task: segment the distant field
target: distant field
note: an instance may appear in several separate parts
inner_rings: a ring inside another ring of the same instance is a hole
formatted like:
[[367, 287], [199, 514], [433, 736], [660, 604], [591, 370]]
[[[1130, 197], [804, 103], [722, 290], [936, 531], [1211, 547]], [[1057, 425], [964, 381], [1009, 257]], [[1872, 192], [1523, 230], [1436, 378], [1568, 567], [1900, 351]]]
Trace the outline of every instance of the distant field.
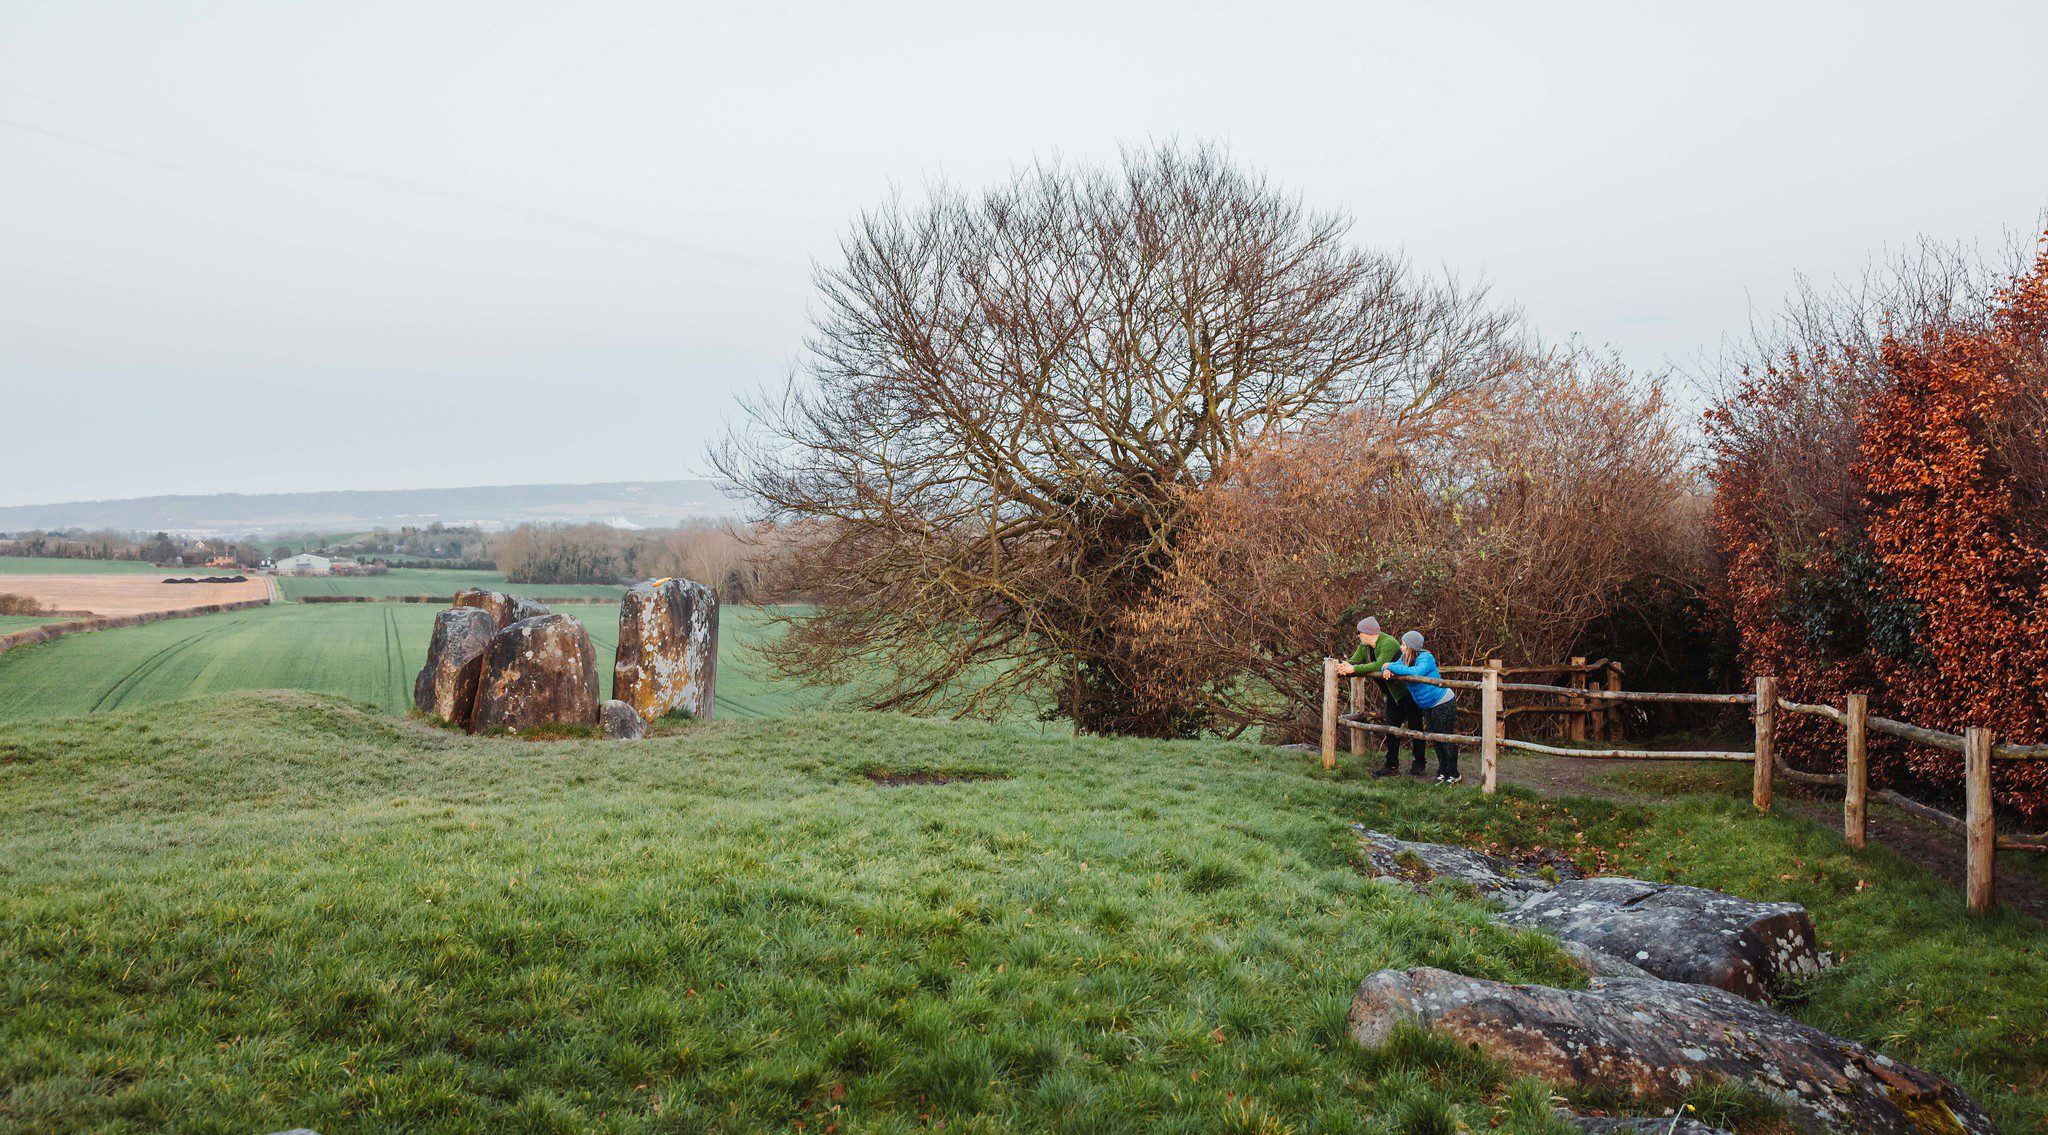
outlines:
[[130, 561], [71, 559], [43, 557], [0, 556], [0, 575], [15, 574], [63, 574], [67, 575], [129, 573], [134, 574], [153, 574], [159, 577], [210, 574], [236, 574], [222, 569], [187, 568], [165, 569], [146, 563]]
[[267, 601], [270, 595], [267, 582], [256, 576], [239, 583], [176, 584], [162, 582], [163, 576], [105, 572], [55, 575], [9, 574], [0, 589], [35, 599], [47, 610], [89, 612], [102, 616], [134, 615], [230, 603]]
[[[51, 717], [124, 707], [150, 706], [200, 694], [246, 689], [291, 688], [343, 695], [398, 714], [410, 706], [412, 680], [423, 662], [437, 606], [381, 603], [377, 604], [283, 605], [71, 636], [0, 653], [0, 721]], [[716, 712], [737, 717], [769, 716], [822, 700], [821, 695], [767, 674], [755, 650], [767, 618], [763, 608], [729, 607], [722, 609]], [[607, 696], [617, 637], [617, 608], [608, 604], [565, 608], [590, 630]]]
[[52, 622], [68, 621], [63, 619], [45, 616], [12, 616], [0, 615], [0, 636]]
[[[386, 575], [355, 577], [280, 577], [279, 581], [287, 600], [306, 595], [448, 595], [466, 587], [489, 587], [541, 598], [552, 596], [612, 598], [622, 595], [624, 587], [599, 584], [508, 584], [502, 572], [411, 568], [393, 568]], [[190, 567], [166, 568], [130, 561], [87, 560], [34, 557], [0, 556], [0, 575], [31, 574], [131, 574], [154, 575], [158, 578], [237, 573], [228, 570]]]
[[279, 581], [287, 600], [307, 596], [344, 595], [375, 596], [417, 595], [448, 596], [463, 588], [480, 587], [512, 591], [537, 598], [566, 597], [618, 598], [625, 589], [616, 585], [566, 584], [527, 584], [509, 585], [502, 572], [448, 570], [425, 568], [396, 568], [381, 576], [337, 577], [280, 577]]

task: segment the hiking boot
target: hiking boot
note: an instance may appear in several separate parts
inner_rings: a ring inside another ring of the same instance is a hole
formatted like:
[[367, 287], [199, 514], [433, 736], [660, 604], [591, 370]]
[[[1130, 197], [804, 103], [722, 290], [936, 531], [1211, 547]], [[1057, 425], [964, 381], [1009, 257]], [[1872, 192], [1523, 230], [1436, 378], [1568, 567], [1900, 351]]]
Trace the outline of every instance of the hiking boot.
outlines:
[[1397, 775], [1399, 771], [1398, 765], [1387, 765], [1372, 771], [1371, 775], [1375, 778], [1382, 778]]
[[1427, 778], [1426, 768], [1422, 764], [1418, 763], [1410, 766], [1407, 776], [1421, 778]]

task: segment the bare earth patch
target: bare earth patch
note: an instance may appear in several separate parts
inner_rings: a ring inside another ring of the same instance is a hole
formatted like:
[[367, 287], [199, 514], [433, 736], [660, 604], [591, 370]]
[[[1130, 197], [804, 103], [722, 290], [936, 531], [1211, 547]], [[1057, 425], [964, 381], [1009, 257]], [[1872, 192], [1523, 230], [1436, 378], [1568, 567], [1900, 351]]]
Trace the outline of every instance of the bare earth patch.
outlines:
[[972, 772], [942, 772], [920, 771], [900, 773], [890, 773], [883, 770], [869, 770], [864, 775], [873, 783], [886, 786], [938, 785], [959, 782], [966, 782], [1007, 779], [998, 775]]
[[85, 575], [8, 575], [4, 590], [36, 599], [52, 610], [67, 612], [91, 612], [105, 617], [175, 611], [218, 604], [265, 600], [269, 595], [268, 584], [261, 578], [251, 578], [242, 583], [165, 584], [161, 578], [181, 576], [173, 569], [160, 576], [113, 574]]

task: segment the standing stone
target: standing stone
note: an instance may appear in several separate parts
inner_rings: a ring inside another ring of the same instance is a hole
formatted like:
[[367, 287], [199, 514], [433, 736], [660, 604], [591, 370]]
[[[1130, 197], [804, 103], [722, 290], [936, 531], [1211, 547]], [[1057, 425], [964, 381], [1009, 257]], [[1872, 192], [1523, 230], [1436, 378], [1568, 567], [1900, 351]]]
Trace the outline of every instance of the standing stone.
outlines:
[[627, 591], [621, 603], [619, 635], [613, 682], [613, 696], [628, 703], [644, 720], [652, 720], [680, 707], [702, 721], [710, 719], [713, 710], [719, 608], [713, 590], [705, 585], [677, 578], [639, 583]]
[[468, 588], [457, 592], [453, 599], [454, 606], [483, 609], [489, 613], [495, 621], [497, 628], [502, 629], [525, 619], [541, 617], [551, 613], [549, 608], [535, 600], [483, 588]]
[[527, 729], [542, 724], [596, 724], [599, 688], [594, 649], [583, 624], [569, 615], [551, 614], [515, 622], [496, 632], [485, 655], [471, 728], [472, 732]]
[[645, 737], [645, 723], [628, 703], [610, 698], [599, 705], [599, 722], [604, 738], [619, 740], [637, 740]]
[[486, 653], [497, 628], [488, 611], [470, 607], [458, 607], [438, 612], [424, 665], [415, 682], [414, 703], [419, 712], [467, 727], [471, 717]]

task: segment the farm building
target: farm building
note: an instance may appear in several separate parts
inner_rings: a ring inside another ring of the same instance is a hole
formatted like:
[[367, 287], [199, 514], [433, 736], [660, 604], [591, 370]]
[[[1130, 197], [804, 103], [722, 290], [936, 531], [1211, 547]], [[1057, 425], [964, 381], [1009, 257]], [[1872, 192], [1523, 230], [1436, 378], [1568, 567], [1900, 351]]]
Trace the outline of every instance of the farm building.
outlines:
[[311, 554], [301, 554], [277, 561], [274, 569], [280, 574], [307, 575], [331, 575], [333, 561], [329, 558]]

